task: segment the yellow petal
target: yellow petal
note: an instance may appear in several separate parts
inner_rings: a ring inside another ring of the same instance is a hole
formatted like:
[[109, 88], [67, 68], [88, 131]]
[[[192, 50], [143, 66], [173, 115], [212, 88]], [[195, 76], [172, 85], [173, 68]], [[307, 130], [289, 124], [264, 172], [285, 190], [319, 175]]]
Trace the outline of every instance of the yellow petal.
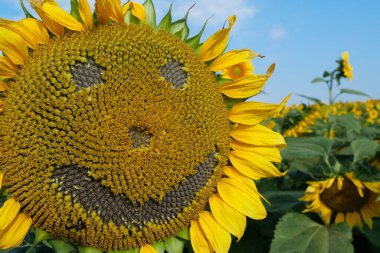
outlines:
[[[229, 177], [235, 180], [244, 182], [249, 183], [253, 182], [252, 181], [252, 179], [251, 179], [240, 172], [235, 168], [231, 166], [225, 166], [223, 169], [224, 174]], [[258, 192], [255, 186], [254, 184], [254, 191], [257, 192]]]
[[0, 190], [2, 187], [2, 185], [4, 177], [4, 172], [0, 172]]
[[[64, 33], [64, 26], [60, 24], [46, 15], [44, 11], [42, 10], [42, 6], [34, 1], [31, 1], [31, 4], [33, 8], [40, 17], [45, 25], [49, 31], [58, 37], [63, 35]], [[52, 4], [58, 6], [54, 1]]]
[[199, 214], [199, 222], [204, 233], [206, 237], [210, 243], [213, 249], [216, 253], [227, 253], [229, 250], [231, 243], [231, 237], [229, 233], [221, 226], [220, 226], [210, 212], [204, 211]]
[[233, 166], [243, 174], [252, 179], [257, 180], [270, 177], [280, 177], [286, 174], [286, 172], [282, 173], [275, 167], [272, 163], [262, 156], [252, 152], [242, 151], [232, 151], [229, 155], [230, 160]]
[[145, 244], [145, 245], [141, 247], [140, 252], [141, 253], [158, 253], [158, 252], [155, 248], [148, 244]]
[[234, 235], [240, 240], [244, 233], [246, 225], [246, 217], [236, 210], [228, 205], [223, 201], [219, 195], [214, 195], [210, 197], [209, 202], [212, 213], [217, 222], [229, 232]]
[[79, 13], [84, 23], [85, 27], [90, 28], [94, 27], [93, 26], [93, 15], [89, 5], [88, 0], [79, 0], [78, 5]]
[[237, 210], [244, 215], [254, 219], [260, 220], [265, 218], [267, 214], [265, 208], [260, 199], [260, 195], [255, 188], [253, 184], [249, 184], [244, 181], [237, 180], [230, 178], [222, 178], [218, 183], [217, 188], [219, 194], [226, 203]]
[[290, 98], [290, 94], [279, 104], [273, 104], [258, 102], [245, 102], [237, 104], [232, 108], [229, 114], [229, 118], [232, 122], [245, 124], [248, 125], [254, 125], [259, 123], [271, 116], [275, 114], [280, 112]]
[[10, 223], [8, 228], [3, 232], [0, 237], [0, 249], [6, 249], [19, 246], [22, 242], [30, 228], [32, 223], [32, 220], [24, 214], [23, 213], [19, 214], [18, 214], [11, 224]]
[[202, 46], [200, 52], [200, 57], [201, 61], [209, 61], [220, 55], [225, 49], [227, 45], [229, 37], [229, 33], [235, 22], [236, 18], [236, 16], [231, 16], [229, 19], [229, 26], [228, 28], [224, 28], [218, 31], [206, 40]]
[[0, 26], [8, 29], [16, 33], [23, 38], [28, 47], [35, 49], [37, 48], [38, 44], [35, 38], [31, 32], [31, 31], [26, 28], [19, 22], [12, 21], [3, 19], [0, 19]]
[[370, 229], [372, 229], [373, 225], [373, 223], [372, 219], [375, 213], [371, 209], [369, 206], [366, 205], [362, 207], [360, 211], [363, 218], [363, 219]]
[[50, 3], [44, 3], [42, 6], [42, 11], [43, 11], [45, 16], [46, 16], [50, 19], [71, 30], [76, 31], [83, 31], [84, 29], [83, 25], [79, 22], [72, 16], [60, 7]]
[[145, 8], [142, 4], [133, 2], [127, 2], [123, 7], [123, 15], [124, 13], [124, 16], [130, 7], [132, 15], [136, 17], [142, 21], [145, 22], [146, 16]]
[[123, 23], [124, 21], [123, 13], [122, 8], [120, 1], [121, 0], [96, 0], [95, 3], [95, 8], [98, 18], [99, 22], [102, 24], [106, 24], [108, 20], [109, 19], [110, 19], [118, 23]]
[[275, 146], [264, 147], [260, 146], [256, 146], [240, 142], [236, 140], [233, 140], [230, 144], [233, 150], [238, 150], [250, 152], [253, 152], [262, 156], [272, 162], [279, 163], [281, 162], [281, 156], [279, 148]]
[[245, 98], [250, 97], [259, 93], [269, 78], [272, 74], [274, 70], [275, 65], [273, 64], [268, 68], [267, 74], [263, 75], [252, 74], [236, 80], [229, 82], [224, 83], [220, 88], [220, 92], [221, 92], [227, 96], [233, 98]]
[[331, 209], [327, 207], [323, 206], [320, 207], [321, 211], [321, 215], [322, 219], [325, 224], [330, 224], [332, 213]]
[[9, 88], [7, 84], [4, 82], [0, 80], [0, 92], [2, 92], [8, 89]]
[[230, 133], [232, 137], [241, 142], [253, 145], [260, 146], [282, 146], [286, 144], [284, 139], [282, 135], [278, 133], [273, 131], [266, 127], [261, 125], [256, 125], [252, 126], [246, 125], [239, 125], [233, 129]]
[[240, 50], [232, 50], [220, 56], [214, 61], [212, 63], [209, 67], [210, 70], [216, 72], [222, 70], [223, 70], [232, 66], [243, 62], [250, 61], [260, 55], [248, 49], [242, 49]]
[[12, 62], [17, 65], [22, 65], [24, 64], [24, 60], [28, 57], [28, 49], [26, 44], [24, 40], [21, 36], [14, 32], [2, 27], [0, 27], [0, 50], [4, 52], [3, 53], [7, 55]]
[[335, 220], [335, 224], [341, 223], [345, 223], [344, 222], [345, 215], [343, 213], [339, 212], [336, 216]]
[[380, 194], [380, 182], [363, 182], [364, 186], [370, 190], [371, 191], [375, 193]]
[[12, 198], [11, 198], [7, 200], [1, 208], [0, 211], [0, 231], [2, 231], [6, 229], [12, 222], [18, 213], [20, 209], [20, 205], [17, 201]]
[[8, 57], [0, 56], [0, 78], [11, 78], [16, 76], [17, 75], [16, 70], [17, 72], [17, 66], [14, 64], [12, 62]]
[[44, 26], [44, 24], [40, 21], [33, 18], [26, 18], [19, 21], [19, 23], [23, 26], [31, 33], [35, 40], [38, 44], [45, 44], [49, 43], [49, 36], [48, 32]]
[[197, 220], [193, 220], [192, 222], [191, 220], [190, 231], [191, 244], [195, 253], [211, 253], [211, 251], [209, 243], [198, 221]]

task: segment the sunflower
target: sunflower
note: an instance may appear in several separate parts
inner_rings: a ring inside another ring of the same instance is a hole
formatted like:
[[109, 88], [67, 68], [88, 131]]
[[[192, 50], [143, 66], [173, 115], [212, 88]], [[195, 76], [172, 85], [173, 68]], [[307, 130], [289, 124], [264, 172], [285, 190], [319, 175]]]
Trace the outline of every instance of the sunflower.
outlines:
[[304, 201], [311, 202], [303, 212], [313, 212], [320, 213], [323, 221], [326, 224], [330, 224], [332, 219], [337, 223], [345, 222], [352, 228], [355, 226], [362, 228], [362, 220], [372, 229], [373, 224], [372, 219], [374, 217], [380, 217], [380, 204], [377, 200], [380, 193], [380, 182], [365, 182], [355, 178], [353, 173], [350, 172], [338, 177], [329, 178], [323, 181], [308, 182], [309, 186], [306, 190], [305, 195], [300, 199]]
[[342, 61], [341, 59], [342, 64], [342, 68], [343, 76], [350, 80], [353, 78], [352, 69], [353, 71], [353, 69], [349, 62], [349, 54], [346, 50], [342, 55]]
[[281, 162], [279, 147], [285, 145], [284, 137], [259, 124], [265, 119], [281, 110], [289, 97], [279, 104], [271, 104], [243, 101], [259, 93], [274, 70], [273, 64], [264, 75], [240, 70], [238, 78], [221, 75], [246, 64], [259, 55], [248, 49], [234, 50], [224, 53], [230, 32], [235, 22], [235, 16], [230, 17], [228, 26], [218, 31], [201, 44], [200, 41], [204, 28], [195, 36], [188, 38], [187, 13], [185, 18], [172, 22], [170, 9], [157, 26], [152, 0], [147, 0], [143, 5], [132, 2], [122, 5], [119, 0], [96, 0], [93, 14], [87, 0], [72, 1], [71, 15], [59, 7], [55, 0], [32, 0], [31, 5], [42, 20], [33, 18], [24, 7], [29, 17], [18, 21], [0, 19], [0, 73], [2, 92], [0, 129], [1, 153], [1, 178], [7, 199], [0, 211], [0, 248], [10, 248], [21, 244], [30, 227], [79, 246], [107, 250], [140, 249], [140, 252], [156, 252], [157, 244], [166, 245], [177, 236], [190, 240], [195, 252], [227, 252], [230, 246], [232, 233], [239, 241], [245, 231], [246, 217], [263, 220], [267, 215], [261, 197], [253, 180], [284, 175], [272, 164]]

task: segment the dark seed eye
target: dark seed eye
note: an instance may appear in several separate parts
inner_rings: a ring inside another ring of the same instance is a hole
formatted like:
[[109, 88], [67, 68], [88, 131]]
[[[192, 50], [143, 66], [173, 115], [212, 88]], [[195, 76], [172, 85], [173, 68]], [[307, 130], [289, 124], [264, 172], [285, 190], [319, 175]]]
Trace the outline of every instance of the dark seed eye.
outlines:
[[183, 89], [186, 84], [188, 76], [188, 73], [182, 69], [183, 65], [178, 62], [174, 60], [172, 60], [162, 67], [160, 69], [161, 76], [165, 78], [167, 81], [171, 83], [173, 88], [179, 89]]
[[104, 71], [104, 68], [97, 64], [96, 63], [92, 58], [88, 58], [87, 57], [86, 62], [79, 62], [74, 65], [76, 66], [72, 66], [70, 72], [72, 76], [72, 81], [76, 84], [78, 88], [87, 88], [92, 86], [93, 85], [105, 83], [103, 78], [102, 75]]
[[145, 148], [150, 146], [150, 140], [152, 136], [150, 133], [142, 129], [136, 128], [132, 128], [128, 132], [132, 141], [131, 149], [140, 149], [145, 147]]

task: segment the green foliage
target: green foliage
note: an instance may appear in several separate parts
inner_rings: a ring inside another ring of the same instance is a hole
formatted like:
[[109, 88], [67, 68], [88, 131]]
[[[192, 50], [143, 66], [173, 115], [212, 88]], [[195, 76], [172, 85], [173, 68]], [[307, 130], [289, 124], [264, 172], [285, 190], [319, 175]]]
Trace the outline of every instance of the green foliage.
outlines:
[[146, 24], [150, 26], [155, 28], [156, 26], [156, 14], [154, 5], [152, 1], [153, 0], [146, 0], [143, 5], [144, 5], [146, 13], [146, 21], [145, 19]]
[[280, 222], [276, 225], [275, 235], [270, 248], [270, 253], [292, 252], [297, 253], [346, 253], [355, 252], [351, 243], [352, 239], [351, 231], [346, 224], [328, 225], [321, 225], [313, 221], [304, 215], [295, 213], [289, 213], [281, 218]]

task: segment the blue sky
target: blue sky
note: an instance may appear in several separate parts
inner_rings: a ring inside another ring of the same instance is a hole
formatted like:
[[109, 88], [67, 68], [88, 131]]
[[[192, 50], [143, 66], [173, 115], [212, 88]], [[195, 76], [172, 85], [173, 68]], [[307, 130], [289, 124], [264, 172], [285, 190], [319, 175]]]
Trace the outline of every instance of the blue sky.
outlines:
[[[327, 96], [325, 87], [321, 85], [311, 84], [312, 79], [321, 75], [324, 70], [332, 70], [343, 51], [350, 51], [350, 61], [354, 69], [354, 77], [351, 82], [343, 81], [343, 88], [357, 89], [370, 94], [372, 98], [380, 99], [380, 81], [377, 75], [380, 70], [380, 31], [380, 1], [376, 0], [312, 0], [306, 1], [300, 0], [175, 0], [173, 4], [173, 18], [180, 18], [192, 4], [196, 3], [189, 16], [190, 27], [193, 34], [197, 33], [205, 20], [212, 17], [206, 29], [204, 39], [222, 27], [229, 15], [237, 14], [237, 22], [232, 31], [229, 49], [249, 48], [266, 56], [266, 58], [254, 60], [255, 72], [260, 73], [265, 72], [267, 67], [272, 63], [276, 63], [276, 70], [265, 89], [267, 94], [259, 95], [256, 100], [272, 102], [278, 102], [289, 93], [294, 93], [288, 104], [305, 102], [297, 93], [315, 97], [326, 100]], [[19, 0], [1, 0], [0, 17], [11, 19], [19, 19], [24, 16], [18, 4]], [[155, 0], [159, 19], [163, 16], [172, 1], [164, 0]], [[354, 96], [343, 96], [342, 100], [364, 100], [365, 98]], [[57, 0], [64, 9], [69, 7], [70, 0]]]

